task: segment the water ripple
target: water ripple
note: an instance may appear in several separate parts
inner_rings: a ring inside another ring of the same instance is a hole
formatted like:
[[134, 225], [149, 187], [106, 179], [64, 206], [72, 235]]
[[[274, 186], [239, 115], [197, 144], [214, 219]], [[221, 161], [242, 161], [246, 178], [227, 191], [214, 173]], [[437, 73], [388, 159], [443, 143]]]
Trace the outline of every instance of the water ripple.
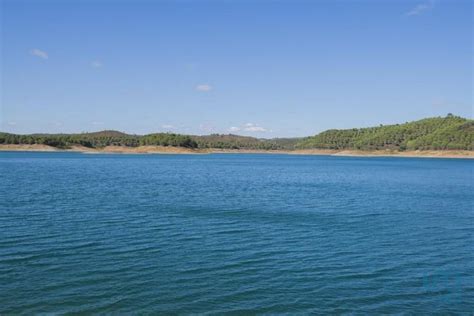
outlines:
[[13, 153], [0, 153], [0, 314], [204, 314], [471, 314], [474, 309], [473, 207], [474, 203], [473, 162], [468, 160], [319, 157], [268, 155], [147, 156]]

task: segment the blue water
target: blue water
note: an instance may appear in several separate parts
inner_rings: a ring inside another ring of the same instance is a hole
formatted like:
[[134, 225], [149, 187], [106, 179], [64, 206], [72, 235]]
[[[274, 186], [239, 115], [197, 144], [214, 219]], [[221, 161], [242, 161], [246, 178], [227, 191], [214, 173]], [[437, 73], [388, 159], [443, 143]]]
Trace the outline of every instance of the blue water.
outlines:
[[4, 153], [0, 154], [0, 314], [72, 313], [261, 314], [328, 314], [354, 313], [471, 314], [474, 310], [474, 185], [473, 160], [392, 158], [366, 158], [270, 155], [98, 155], [71, 153]]

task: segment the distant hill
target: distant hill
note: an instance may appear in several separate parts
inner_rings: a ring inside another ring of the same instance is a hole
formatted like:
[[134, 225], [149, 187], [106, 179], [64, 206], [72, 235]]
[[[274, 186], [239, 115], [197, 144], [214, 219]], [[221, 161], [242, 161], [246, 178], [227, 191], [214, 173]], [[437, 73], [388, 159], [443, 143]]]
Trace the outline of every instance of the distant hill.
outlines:
[[303, 139], [295, 145], [297, 148], [306, 149], [312, 148], [319, 149], [340, 149], [375, 150], [385, 149], [400, 150], [474, 150], [474, 121], [449, 114], [448, 116], [423, 119], [422, 120], [400, 124], [366, 128], [360, 128], [337, 130], [329, 130], [314, 136]]
[[92, 132], [86, 133], [82, 133], [83, 135], [87, 135], [93, 137], [127, 137], [132, 135], [130, 135], [119, 131], [111, 130], [103, 130], [105, 131]]
[[61, 133], [56, 134], [44, 133], [39, 133], [29, 134], [30, 136], [41, 137], [45, 137], [66, 136], [77, 136], [81, 135], [91, 137], [118, 137], [133, 136], [119, 131], [111, 130], [105, 130], [103, 131], [91, 132], [75, 133], [71, 134]]
[[358, 128], [338, 130], [329, 130], [314, 136], [303, 138], [283, 138], [265, 139], [229, 134], [214, 134], [202, 136], [176, 134], [172, 133], [157, 133], [145, 135], [131, 135], [117, 131], [109, 130], [90, 133], [70, 134], [39, 134], [21, 135], [6, 133], [0, 133], [0, 144], [42, 144], [60, 148], [67, 148], [74, 145], [79, 145], [94, 148], [100, 148], [112, 145], [134, 147], [147, 145], [170, 146], [192, 148], [240, 149], [253, 150], [282, 150], [305, 149], [332, 149], [341, 150], [345, 149], [372, 150], [388, 149], [401, 151], [408, 150], [474, 150], [474, 121], [456, 116], [450, 115], [444, 117], [429, 118], [407, 123], [366, 128]]
[[98, 132], [75, 134], [41, 134], [21, 135], [5, 133], [0, 133], [0, 144], [42, 144], [60, 148], [67, 148], [74, 145], [79, 145], [92, 148], [99, 148], [109, 146], [122, 146], [135, 147], [147, 145], [168, 146], [195, 148], [198, 146], [189, 136], [169, 133], [158, 133], [141, 136], [128, 134], [116, 131], [107, 130]]
[[276, 150], [281, 149], [290, 150], [294, 148], [299, 138], [285, 138], [263, 139], [246, 136], [242, 136], [230, 134], [210, 134], [212, 135], [196, 136], [192, 136], [192, 139], [195, 140], [199, 148], [208, 148], [231, 149], [246, 149], [269, 150]]

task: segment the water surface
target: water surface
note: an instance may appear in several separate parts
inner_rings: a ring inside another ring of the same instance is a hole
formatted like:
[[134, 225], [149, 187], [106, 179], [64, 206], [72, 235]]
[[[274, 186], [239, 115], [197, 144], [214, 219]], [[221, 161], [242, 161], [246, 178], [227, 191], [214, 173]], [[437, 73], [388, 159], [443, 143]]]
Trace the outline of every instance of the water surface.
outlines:
[[201, 313], [269, 314], [350, 313], [471, 314], [474, 309], [474, 253], [473, 249], [474, 161], [458, 159], [371, 158], [274, 155], [91, 155], [75, 153], [4, 153], [0, 154], [0, 314], [65, 313], [165, 313], [178, 314]]

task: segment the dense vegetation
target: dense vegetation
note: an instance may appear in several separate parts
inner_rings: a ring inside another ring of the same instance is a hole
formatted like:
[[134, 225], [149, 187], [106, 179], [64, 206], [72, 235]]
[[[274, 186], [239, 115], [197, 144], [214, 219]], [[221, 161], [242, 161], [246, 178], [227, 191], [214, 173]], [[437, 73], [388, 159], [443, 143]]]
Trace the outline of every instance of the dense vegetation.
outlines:
[[405, 150], [474, 150], [474, 121], [455, 116], [450, 114], [446, 117], [430, 118], [408, 123], [367, 128], [338, 130], [329, 130], [314, 136], [300, 139], [292, 138], [260, 139], [246, 136], [213, 134], [204, 136], [192, 136], [169, 133], [158, 133], [141, 136], [137, 135], [131, 135], [115, 131], [105, 131], [92, 133], [70, 134], [41, 134], [21, 135], [5, 133], [0, 133], [0, 144], [42, 144], [60, 148], [68, 148], [75, 145], [79, 145], [91, 148], [102, 148], [106, 146], [125, 146], [134, 147], [148, 145], [169, 146], [195, 148], [241, 149], [258, 150], [285, 150], [315, 148], [320, 149], [343, 149], [376, 150], [382, 149]]
[[91, 148], [102, 148], [108, 146], [126, 146], [133, 147], [149, 145], [195, 148], [241, 149], [258, 149], [263, 150], [286, 149], [293, 149], [297, 139], [259, 139], [251, 137], [232, 135], [221, 135], [215, 134], [204, 136], [192, 136], [167, 133], [158, 133], [141, 136], [135, 135], [130, 135], [115, 131], [101, 131], [103, 132], [72, 134], [41, 134], [21, 135], [4, 133], [0, 133], [0, 144], [42, 144], [60, 148], [68, 148], [75, 145], [79, 145]]
[[200, 136], [192, 136], [193, 140], [195, 140], [199, 148], [207, 148], [230, 149], [243, 149], [266, 150], [273, 150], [294, 149], [298, 139], [294, 138], [288, 139], [283, 138], [267, 139], [260, 139], [252, 137], [234, 135], [230, 134], [226, 135], [218, 134], [210, 134], [212, 135]]
[[145, 136], [131, 135], [115, 131], [101, 131], [103, 132], [74, 134], [41, 134], [21, 135], [4, 133], [0, 133], [0, 144], [42, 144], [60, 148], [67, 148], [74, 145], [79, 145], [91, 148], [101, 148], [107, 146], [123, 146], [136, 147], [142, 145], [149, 145], [170, 146], [196, 148], [197, 144], [189, 136], [167, 133], [150, 134]]
[[339, 130], [329, 130], [312, 137], [305, 138], [297, 144], [298, 148], [341, 149], [375, 150], [384, 149], [401, 150], [473, 150], [474, 132], [474, 121], [455, 116], [450, 114], [444, 117], [429, 118], [409, 123], [375, 127], [367, 128]]

